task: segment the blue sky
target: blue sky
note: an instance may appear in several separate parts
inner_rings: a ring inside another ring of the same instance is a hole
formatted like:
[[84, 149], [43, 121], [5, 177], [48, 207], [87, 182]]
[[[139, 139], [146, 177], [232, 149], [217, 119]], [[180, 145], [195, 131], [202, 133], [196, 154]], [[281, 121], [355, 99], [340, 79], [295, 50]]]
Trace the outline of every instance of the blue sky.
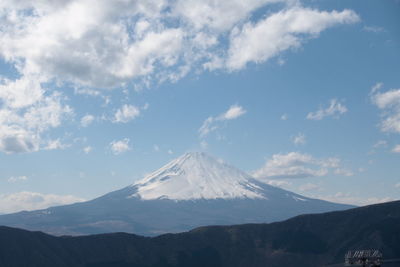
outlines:
[[25, 1], [3, 1], [0, 5], [0, 173], [0, 213], [39, 208], [93, 198], [131, 183], [187, 151], [203, 151], [222, 159], [268, 183], [308, 196], [339, 202], [360, 205], [400, 199], [400, 38], [400, 1], [245, 1], [171, 1], [155, 0], [140, 4], [133, 1], [117, 1], [112, 5], [106, 1], [69, 1], [41, 1], [33, 4]]

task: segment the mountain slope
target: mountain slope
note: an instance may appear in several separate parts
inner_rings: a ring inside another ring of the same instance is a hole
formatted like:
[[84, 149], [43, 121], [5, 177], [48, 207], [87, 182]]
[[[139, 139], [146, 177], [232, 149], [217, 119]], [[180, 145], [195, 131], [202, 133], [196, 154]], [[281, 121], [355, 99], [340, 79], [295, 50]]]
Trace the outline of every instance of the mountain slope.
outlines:
[[0, 216], [0, 224], [32, 230], [39, 230], [54, 234], [68, 234], [72, 235], [102, 233], [121, 231], [147, 235], [156, 235], [161, 233], [186, 231], [193, 228], [205, 225], [222, 225], [279, 221], [299, 214], [323, 212], [350, 208], [351, 206], [332, 203], [309, 198], [259, 182], [247, 174], [239, 170], [202, 153], [188, 153], [179, 158], [134, 184], [90, 201], [29, 212], [23, 212]]
[[[214, 266], [226, 267], [303, 266], [319, 266], [342, 262], [346, 250], [373, 248], [381, 250], [385, 259], [400, 258], [400, 201], [387, 203], [329, 213], [299, 216], [282, 222], [267, 224], [253, 224], [230, 226], [201, 227], [185, 233], [164, 235], [151, 238], [121, 233], [76, 237], [54, 237], [38, 232], [32, 232], [0, 226], [0, 266], [8, 267], [17, 266], [120, 266], [161, 267]], [[398, 266], [399, 262], [391, 264], [383, 264], [383, 266]]]
[[263, 190], [253, 178], [247, 174], [235, 168], [213, 158], [203, 153], [186, 153], [181, 157], [172, 161], [165, 166], [132, 185], [133, 196], [139, 197], [146, 200], [164, 198], [177, 200], [210, 199], [215, 199], [222, 198], [226, 199], [239, 198], [268, 198], [263, 194]]

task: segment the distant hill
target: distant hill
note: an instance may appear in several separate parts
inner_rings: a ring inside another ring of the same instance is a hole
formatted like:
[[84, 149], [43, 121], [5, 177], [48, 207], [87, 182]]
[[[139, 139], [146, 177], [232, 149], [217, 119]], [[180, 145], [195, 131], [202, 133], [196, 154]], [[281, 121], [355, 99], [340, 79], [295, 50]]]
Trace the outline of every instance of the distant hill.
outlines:
[[320, 266], [343, 262], [344, 253], [350, 249], [376, 248], [382, 251], [384, 258], [400, 258], [400, 201], [320, 214], [303, 215], [281, 222], [266, 224], [251, 224], [231, 226], [212, 226], [198, 228], [188, 232], [176, 234], [167, 234], [152, 238], [123, 233], [119, 233], [74, 237], [55, 237], [39, 232], [33, 232], [7, 227], [0, 227], [0, 266], [4, 267], [19, 266], [53, 266], [86, 266], [90, 267], [111, 266], [176, 267], [237, 267]]
[[321, 200], [308, 198], [258, 181], [248, 174], [234, 167], [203, 153], [194, 152], [185, 154], [133, 184], [90, 201], [29, 212], [26, 211], [12, 214], [0, 215], [0, 225], [4, 225], [32, 230], [37, 230], [56, 235], [71, 235], [94, 234], [116, 232], [126, 232], [149, 236], [153, 236], [166, 233], [187, 231], [196, 227], [208, 225], [226, 225], [250, 223], [266, 223], [284, 220], [297, 215], [308, 213], [316, 213], [348, 209], [354, 206], [328, 202]]

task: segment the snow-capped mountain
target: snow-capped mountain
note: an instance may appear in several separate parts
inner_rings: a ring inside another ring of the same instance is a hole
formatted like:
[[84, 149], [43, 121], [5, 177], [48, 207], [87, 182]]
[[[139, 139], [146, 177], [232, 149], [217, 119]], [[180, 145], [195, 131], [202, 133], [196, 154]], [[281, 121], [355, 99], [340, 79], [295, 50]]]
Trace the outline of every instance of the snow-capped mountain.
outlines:
[[0, 216], [0, 224], [34, 230], [40, 230], [55, 234], [87, 234], [123, 231], [146, 235], [152, 235], [170, 232], [186, 231], [199, 226], [220, 224], [221, 225], [232, 224], [269, 222], [281, 220], [304, 213], [314, 213], [346, 209], [352, 206], [333, 203], [309, 198], [260, 182], [244, 172], [223, 162], [203, 153], [194, 152], [185, 154], [133, 184], [90, 201], [29, 212], [23, 212]]
[[166, 198], [167, 199], [181, 200], [208, 199], [259, 198], [268, 198], [263, 192], [262, 188], [257, 185], [252, 177], [245, 173], [223, 162], [203, 153], [187, 153], [147, 176], [143, 179], [133, 184], [132, 188], [135, 192], [131, 197], [139, 197], [145, 200]]

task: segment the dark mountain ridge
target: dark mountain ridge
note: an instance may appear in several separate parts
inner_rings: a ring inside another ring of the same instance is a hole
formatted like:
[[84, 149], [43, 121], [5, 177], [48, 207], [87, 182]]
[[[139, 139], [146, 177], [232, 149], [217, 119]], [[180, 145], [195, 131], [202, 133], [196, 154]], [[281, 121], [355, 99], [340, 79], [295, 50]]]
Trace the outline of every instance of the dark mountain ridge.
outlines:
[[[33, 232], [7, 227], [0, 227], [0, 266], [98, 266], [184, 267], [209, 266], [245, 267], [252, 266], [321, 266], [342, 262], [346, 251], [352, 249], [378, 249], [382, 251], [385, 259], [400, 258], [400, 201], [396, 201], [342, 211], [298, 216], [285, 221], [268, 224], [251, 224], [228, 226], [211, 226], [197, 228], [188, 232], [176, 234], [166, 234], [152, 238], [123, 233], [119, 233], [74, 237], [56, 237], [39, 232]], [[385, 264], [382, 266], [397, 266]]]

